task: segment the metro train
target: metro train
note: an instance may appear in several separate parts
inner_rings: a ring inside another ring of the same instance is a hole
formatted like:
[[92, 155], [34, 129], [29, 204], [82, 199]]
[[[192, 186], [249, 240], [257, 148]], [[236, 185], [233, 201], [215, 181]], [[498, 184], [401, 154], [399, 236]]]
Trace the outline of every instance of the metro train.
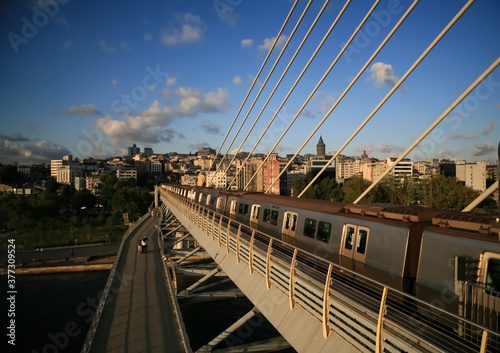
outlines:
[[[465, 290], [469, 290], [473, 296], [492, 297], [481, 302], [493, 303], [495, 312], [500, 309], [500, 255], [499, 226], [497, 217], [476, 213], [464, 213], [418, 207], [384, 204], [367, 204], [363, 205], [297, 198], [252, 192], [230, 191], [201, 187], [197, 188], [184, 186], [162, 185], [166, 188], [180, 196], [293, 245], [301, 249], [387, 285], [404, 291], [429, 302], [440, 300], [442, 305], [453, 312], [458, 312]], [[499, 330], [497, 319], [493, 328]], [[474, 286], [466, 288], [468, 283]]]

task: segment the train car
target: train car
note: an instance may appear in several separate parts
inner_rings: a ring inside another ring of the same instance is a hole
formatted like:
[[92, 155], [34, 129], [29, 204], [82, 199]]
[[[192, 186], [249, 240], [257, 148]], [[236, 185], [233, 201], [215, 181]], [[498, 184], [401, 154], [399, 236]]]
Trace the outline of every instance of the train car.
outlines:
[[496, 330], [500, 330], [500, 320], [498, 313], [500, 306], [500, 256], [499, 227], [496, 217], [491, 216], [386, 204], [354, 205], [318, 200], [301, 199], [251, 192], [234, 192], [203, 188], [180, 188], [180, 195], [224, 215], [322, 258], [345, 267], [372, 279], [414, 295], [456, 313], [462, 313], [467, 318]]

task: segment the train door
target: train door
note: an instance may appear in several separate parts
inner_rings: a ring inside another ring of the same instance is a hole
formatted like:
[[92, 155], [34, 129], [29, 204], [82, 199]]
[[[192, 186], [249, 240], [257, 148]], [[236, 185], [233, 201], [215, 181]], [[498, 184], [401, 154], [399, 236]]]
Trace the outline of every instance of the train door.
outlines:
[[258, 224], [258, 219], [260, 211], [260, 205], [257, 204], [253, 204], [251, 209], [250, 222], [254, 224]]
[[500, 328], [500, 317], [499, 313], [500, 309], [500, 254], [485, 252], [482, 257], [480, 276], [481, 285], [473, 289], [473, 308], [472, 312], [476, 314], [475, 321], [493, 330], [498, 331]]
[[369, 235], [369, 228], [350, 224], [346, 224], [344, 227], [340, 253], [342, 255], [360, 262], [365, 262], [366, 256], [366, 252], [368, 243]]
[[230, 217], [234, 218], [236, 214], [237, 204], [237, 200], [231, 200], [230, 209]]
[[291, 237], [295, 237], [295, 233], [298, 219], [298, 214], [294, 212], [286, 211], [284, 215], [283, 223], [282, 232], [283, 235], [287, 235]]

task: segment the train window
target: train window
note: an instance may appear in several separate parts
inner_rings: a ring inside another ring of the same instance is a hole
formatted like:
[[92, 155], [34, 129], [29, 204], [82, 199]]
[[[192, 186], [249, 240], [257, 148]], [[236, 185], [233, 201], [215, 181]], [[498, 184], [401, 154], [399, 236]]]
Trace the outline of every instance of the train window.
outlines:
[[297, 214], [293, 214], [292, 217], [291, 231], [295, 232], [294, 231], [296, 230], [297, 218], [298, 218]]
[[216, 208], [218, 211], [221, 207], [221, 199], [223, 198], [219, 197], [217, 199]]
[[346, 228], [345, 239], [344, 248], [348, 250], [352, 250], [353, 244], [353, 236], [355, 232], [355, 228], [350, 226], [349, 226], [347, 227]]
[[497, 292], [500, 292], [500, 259], [492, 258], [491, 257], [488, 261], [486, 279], [485, 287], [490, 290]]
[[260, 209], [260, 205], [254, 205], [256, 204], [252, 205], [251, 215], [251, 219], [255, 221], [259, 220], [258, 219]]
[[360, 254], [364, 254], [366, 250], [366, 248], [368, 237], [368, 230], [366, 229], [359, 229], [357, 240], [357, 243], [356, 252]]
[[304, 224], [304, 226], [303, 235], [310, 238], [314, 238], [316, 231], [316, 225], [317, 221], [313, 219], [307, 218], [306, 217]]
[[317, 239], [323, 242], [328, 243], [330, 238], [331, 230], [331, 224], [326, 222], [322, 222], [320, 221], [318, 225], [318, 230]]
[[207, 196], [206, 205], [210, 205], [211, 204], [212, 196], [213, 195], [209, 195]]
[[271, 211], [269, 209], [265, 209], [264, 211], [263, 220], [267, 223], [271, 222], [270, 221], [270, 217]]
[[198, 201], [201, 205], [203, 198], [204, 195], [201, 193], [200, 192]]
[[239, 207], [239, 211], [238, 212], [243, 215], [246, 216], [248, 215], [248, 204], [245, 204], [241, 203]]
[[278, 215], [278, 211], [271, 211], [271, 215], [269, 223], [272, 225], [276, 225], [277, 223]]

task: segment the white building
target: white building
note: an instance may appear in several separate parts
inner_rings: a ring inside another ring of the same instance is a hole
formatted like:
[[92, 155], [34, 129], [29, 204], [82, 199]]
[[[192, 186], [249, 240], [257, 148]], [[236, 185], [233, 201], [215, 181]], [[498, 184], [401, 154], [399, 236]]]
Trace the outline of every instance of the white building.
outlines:
[[63, 160], [51, 160], [51, 177], [57, 179], [58, 168], [59, 169], [62, 165], [63, 167]]
[[378, 179], [385, 171], [387, 167], [386, 161], [382, 161], [364, 163], [362, 166], [361, 171], [362, 169], [363, 179], [364, 179], [368, 181], [374, 181]]
[[197, 185], [198, 177], [198, 175], [196, 174], [185, 174], [181, 176], [181, 181], [180, 179], [181, 185], [192, 186], [194, 186], [193, 187]]
[[486, 190], [486, 161], [481, 162], [467, 163], [464, 161], [458, 161], [456, 164], [456, 176], [458, 180], [464, 181], [466, 186], [470, 187], [474, 190], [480, 191], [482, 192]]
[[336, 171], [336, 179], [339, 183], [358, 175], [362, 172], [361, 167], [362, 163], [360, 158], [353, 158], [341, 156], [338, 156], [336, 163], [337, 166]]
[[[392, 170], [392, 174], [396, 177], [413, 177], [413, 163], [411, 160], [407, 159], [402, 159]], [[398, 156], [392, 155], [394, 156], [389, 156], [387, 159], [387, 166], [392, 166], [398, 158]]]
[[133, 179], [137, 180], [137, 170], [134, 168], [129, 167], [125, 167], [121, 166], [120, 168], [119, 166], [116, 172], [116, 175], [118, 179]]
[[74, 185], [76, 177], [77, 178], [86, 176], [85, 175], [85, 171], [82, 167], [73, 165], [69, 164], [71, 165], [63, 165], [57, 168], [56, 177], [56, 181], [59, 183], [63, 184]]
[[227, 178], [226, 173], [223, 169], [218, 171], [213, 171], [207, 172], [206, 182], [206, 186], [210, 187], [214, 185], [215, 185], [216, 188], [225, 189], [226, 189], [227, 185]]
[[159, 161], [151, 161], [150, 164], [150, 172], [153, 174], [161, 174], [162, 170], [162, 163]]

